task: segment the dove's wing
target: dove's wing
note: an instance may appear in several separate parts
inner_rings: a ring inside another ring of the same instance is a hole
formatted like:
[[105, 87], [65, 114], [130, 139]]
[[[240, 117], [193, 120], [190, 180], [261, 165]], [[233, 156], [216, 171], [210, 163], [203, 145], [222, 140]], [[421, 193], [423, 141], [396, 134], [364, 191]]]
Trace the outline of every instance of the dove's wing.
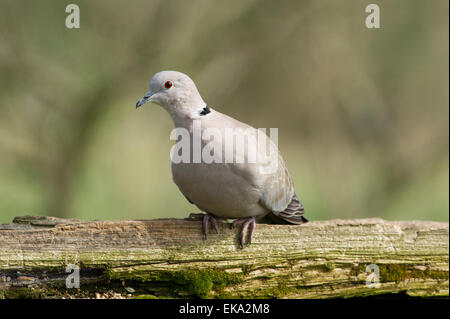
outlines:
[[[261, 195], [260, 200], [260, 204], [279, 218], [272, 218], [272, 221], [281, 219], [290, 223], [297, 224], [301, 224], [308, 221], [304, 216], [304, 209], [303, 205], [295, 193], [294, 186], [292, 180], [285, 163], [278, 148], [272, 140], [264, 134], [263, 136], [267, 142], [268, 150], [257, 148], [258, 156], [257, 164], [253, 165], [248, 164], [242, 165], [233, 165], [233, 171], [243, 177], [251, 185], [257, 187]], [[257, 130], [244, 123], [236, 121], [233, 124], [238, 127], [254, 129], [253, 134], [257, 134]]]
[[273, 174], [269, 174], [263, 178], [263, 182], [261, 187], [262, 195], [261, 203], [273, 213], [276, 216], [292, 224], [301, 224], [309, 221], [304, 216], [304, 209], [303, 205], [295, 193], [294, 186], [292, 180], [285, 163], [278, 149], [271, 140], [271, 154], [274, 153], [270, 160], [276, 161], [277, 169]]

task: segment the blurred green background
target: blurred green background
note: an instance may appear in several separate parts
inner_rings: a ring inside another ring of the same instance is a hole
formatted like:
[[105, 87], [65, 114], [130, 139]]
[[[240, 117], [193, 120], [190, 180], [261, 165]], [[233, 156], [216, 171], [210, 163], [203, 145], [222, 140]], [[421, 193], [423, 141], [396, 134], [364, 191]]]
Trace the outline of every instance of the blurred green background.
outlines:
[[65, 8], [70, 2], [1, 0], [0, 5], [0, 223], [9, 222], [15, 216], [29, 214], [91, 219], [147, 219], [161, 217], [183, 217], [198, 210], [187, 202], [171, 179], [169, 152], [172, 143], [168, 138], [173, 125], [169, 116], [161, 107], [150, 104], [136, 111], [135, 103], [145, 92], [151, 76], [161, 70], [177, 70], [188, 74], [194, 79], [205, 101], [214, 108], [259, 128], [279, 127], [279, 145], [310, 220], [338, 218], [380, 217], [393, 220], [411, 220], [416, 219], [448, 221], [449, 195], [449, 32], [448, 0], [423, 0], [375, 1], [381, 7], [381, 29], [367, 29], [365, 7], [374, 1], [325, 0], [309, 1], [240, 0], [226, 1], [197, 0], [187, 1], [72, 1], [80, 6], [81, 29], [67, 29]]

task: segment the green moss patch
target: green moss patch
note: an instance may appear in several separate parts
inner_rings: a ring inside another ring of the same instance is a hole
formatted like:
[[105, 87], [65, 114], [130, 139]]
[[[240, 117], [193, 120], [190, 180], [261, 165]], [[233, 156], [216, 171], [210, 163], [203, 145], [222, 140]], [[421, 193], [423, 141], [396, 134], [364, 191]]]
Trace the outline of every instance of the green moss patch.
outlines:
[[176, 292], [182, 295], [195, 296], [204, 298], [210, 296], [212, 292], [221, 292], [225, 287], [242, 282], [242, 274], [230, 273], [223, 270], [209, 269], [202, 269], [196, 270], [192, 270], [170, 271], [165, 271], [146, 273], [141, 271], [137, 272], [117, 272], [113, 270], [108, 270], [105, 275], [110, 279], [116, 280], [137, 281], [145, 284], [149, 289], [153, 286], [171, 288]]
[[449, 279], [449, 271], [444, 271], [432, 270], [428, 268], [424, 270], [417, 269], [410, 265], [406, 264], [393, 264], [389, 265], [380, 265], [380, 282], [400, 282], [405, 280], [414, 278], [423, 279], [429, 278], [430, 279]]
[[[378, 266], [379, 268], [380, 282], [394, 282], [398, 283], [410, 279], [436, 279], [449, 280], [449, 271], [441, 270], [433, 270], [427, 267], [423, 270], [416, 268], [414, 264], [379, 264]], [[366, 271], [366, 266], [369, 264], [361, 264], [357, 267], [357, 271], [353, 274], [357, 275]]]

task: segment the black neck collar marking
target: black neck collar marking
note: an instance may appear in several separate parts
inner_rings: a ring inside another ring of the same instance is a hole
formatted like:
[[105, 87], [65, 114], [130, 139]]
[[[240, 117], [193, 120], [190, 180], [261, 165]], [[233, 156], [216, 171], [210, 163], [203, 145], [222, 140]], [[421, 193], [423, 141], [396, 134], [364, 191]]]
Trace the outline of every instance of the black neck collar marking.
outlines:
[[211, 111], [210, 107], [207, 105], [206, 105], [199, 114], [202, 116], [209, 114]]

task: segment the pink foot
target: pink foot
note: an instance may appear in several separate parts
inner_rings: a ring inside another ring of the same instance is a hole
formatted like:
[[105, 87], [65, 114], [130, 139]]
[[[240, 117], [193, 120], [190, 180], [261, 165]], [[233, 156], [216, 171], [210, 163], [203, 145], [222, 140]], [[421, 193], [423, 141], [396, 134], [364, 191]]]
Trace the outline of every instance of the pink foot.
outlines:
[[217, 222], [214, 216], [209, 214], [204, 214], [203, 219], [203, 227], [204, 237], [206, 240], [209, 232], [209, 222], [210, 222], [216, 231], [217, 235], [219, 233], [218, 228]]
[[243, 224], [240, 234], [240, 247], [243, 248], [245, 240], [245, 234], [248, 228], [249, 238], [249, 244], [251, 244], [253, 236], [253, 235], [256, 225], [255, 217], [250, 217], [248, 218], [244, 218], [238, 219], [232, 222], [230, 226], [230, 228], [234, 228], [237, 224]]

